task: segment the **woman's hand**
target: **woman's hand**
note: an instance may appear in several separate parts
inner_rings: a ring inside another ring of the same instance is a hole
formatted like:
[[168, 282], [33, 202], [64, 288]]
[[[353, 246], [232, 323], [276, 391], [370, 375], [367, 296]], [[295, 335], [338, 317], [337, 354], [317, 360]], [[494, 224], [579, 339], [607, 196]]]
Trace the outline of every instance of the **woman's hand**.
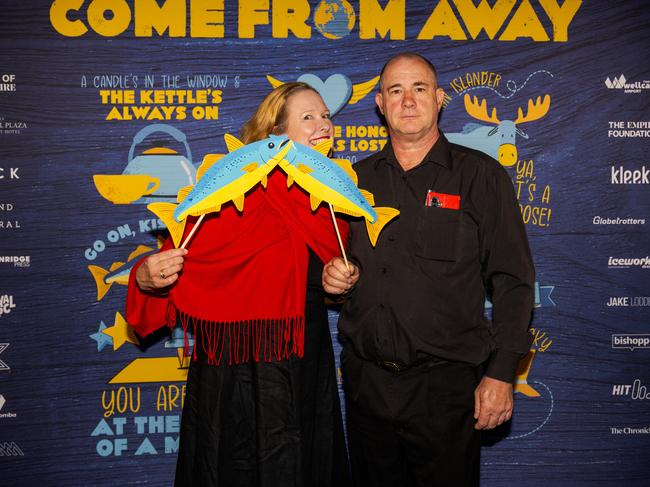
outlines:
[[166, 288], [176, 282], [183, 267], [184, 258], [188, 251], [184, 249], [177, 248], [168, 250], [149, 256], [138, 268], [136, 274], [136, 281], [141, 290], [147, 292], [154, 292], [158, 290]]

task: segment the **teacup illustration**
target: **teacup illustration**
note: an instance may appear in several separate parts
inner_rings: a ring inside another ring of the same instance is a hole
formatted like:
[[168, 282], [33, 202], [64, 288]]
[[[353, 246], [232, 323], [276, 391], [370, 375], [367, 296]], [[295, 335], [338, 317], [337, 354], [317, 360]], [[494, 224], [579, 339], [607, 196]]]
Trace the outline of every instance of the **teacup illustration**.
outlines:
[[128, 175], [94, 175], [93, 178], [97, 191], [106, 199], [115, 204], [129, 204], [145, 195], [149, 195], [158, 189], [160, 182], [159, 178], [143, 174], [130, 174]]

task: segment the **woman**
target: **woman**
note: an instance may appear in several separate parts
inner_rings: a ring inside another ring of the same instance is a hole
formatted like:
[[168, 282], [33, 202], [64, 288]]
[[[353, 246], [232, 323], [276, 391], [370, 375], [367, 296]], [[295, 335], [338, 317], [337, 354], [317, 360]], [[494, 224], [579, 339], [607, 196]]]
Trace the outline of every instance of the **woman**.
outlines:
[[[311, 212], [308, 195], [295, 184], [289, 187], [286, 175], [277, 166], [270, 174], [265, 188], [260, 185], [246, 194], [244, 211], [239, 213], [233, 205], [224, 205], [220, 212], [208, 215], [188, 246], [190, 250], [172, 249], [169, 242], [159, 253], [143, 260], [132, 272], [127, 301], [127, 320], [142, 336], [167, 323], [173, 325], [178, 315], [182, 324], [194, 328], [195, 345], [187, 382], [175, 486], [323, 486], [348, 484], [348, 470], [339, 405], [333, 354], [320, 279], [323, 264], [340, 252], [327, 207]], [[304, 83], [287, 83], [271, 91], [242, 130], [242, 142], [250, 143], [272, 134], [285, 134], [294, 141], [312, 146], [332, 136], [333, 128], [327, 108], [316, 91]], [[347, 226], [339, 221], [344, 240], [347, 235]]]

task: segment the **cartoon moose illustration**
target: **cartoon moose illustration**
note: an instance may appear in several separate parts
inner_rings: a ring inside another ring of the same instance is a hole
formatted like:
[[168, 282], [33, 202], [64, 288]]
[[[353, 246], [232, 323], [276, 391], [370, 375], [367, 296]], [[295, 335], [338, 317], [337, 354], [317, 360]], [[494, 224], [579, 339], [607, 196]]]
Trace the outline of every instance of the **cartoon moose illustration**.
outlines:
[[475, 95], [472, 99], [469, 94], [465, 94], [464, 99], [465, 109], [470, 116], [478, 120], [496, 125], [495, 127], [474, 123], [469, 123], [464, 126], [462, 132], [445, 134], [449, 141], [455, 143], [481, 151], [496, 159], [504, 166], [511, 166], [517, 163], [517, 149], [515, 143], [517, 133], [525, 139], [530, 138], [518, 125], [540, 119], [548, 113], [550, 106], [550, 95], [546, 94], [543, 99], [538, 96], [536, 100], [528, 99], [527, 112], [524, 116], [522, 108], [518, 107], [518, 114], [515, 120], [499, 120], [496, 108], [492, 108], [491, 115], [488, 115], [488, 107], [485, 99], [479, 101]]

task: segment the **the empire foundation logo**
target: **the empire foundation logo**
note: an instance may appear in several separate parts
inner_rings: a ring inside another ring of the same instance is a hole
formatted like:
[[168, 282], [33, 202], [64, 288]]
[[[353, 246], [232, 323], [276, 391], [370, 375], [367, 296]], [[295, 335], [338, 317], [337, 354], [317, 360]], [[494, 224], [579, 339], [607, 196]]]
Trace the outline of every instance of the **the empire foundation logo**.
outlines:
[[0, 76], [0, 92], [16, 92], [16, 74], [1, 73]]

